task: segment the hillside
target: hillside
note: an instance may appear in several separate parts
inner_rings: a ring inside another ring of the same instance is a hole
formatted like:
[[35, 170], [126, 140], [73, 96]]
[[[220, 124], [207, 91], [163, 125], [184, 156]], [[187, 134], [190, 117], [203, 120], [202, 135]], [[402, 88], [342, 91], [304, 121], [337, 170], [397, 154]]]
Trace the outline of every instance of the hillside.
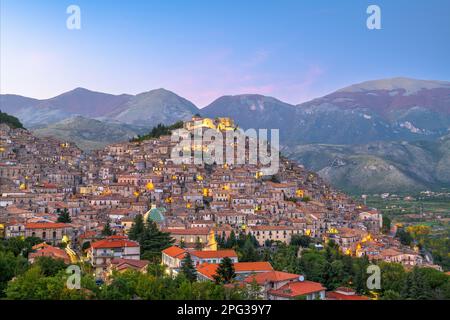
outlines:
[[84, 118], [80, 116], [76, 116], [48, 126], [43, 128], [33, 130], [33, 132], [36, 136], [43, 137], [49, 136], [75, 143], [80, 148], [87, 151], [102, 148], [107, 145], [113, 143], [126, 141], [144, 132], [145, 130], [141, 128], [131, 127], [126, 125], [120, 124], [102, 122], [98, 120]]
[[0, 124], [6, 124], [12, 128], [16, 129], [17, 128], [23, 128], [23, 126], [22, 124], [17, 118], [6, 113], [1, 112], [1, 109], [0, 112]]
[[326, 180], [337, 187], [350, 192], [397, 192], [415, 190], [433, 189], [450, 186], [450, 135], [433, 142], [429, 141], [413, 142], [380, 142], [361, 145], [332, 145], [316, 144], [300, 145], [293, 148], [284, 148], [283, 152], [291, 158], [297, 160], [309, 169], [316, 171]]
[[199, 111], [196, 106], [189, 101], [165, 89], [157, 89], [134, 96], [124, 104], [103, 116], [104, 119], [108, 119], [123, 123], [144, 126], [150, 128], [160, 123], [168, 125], [176, 122], [180, 120], [188, 120]]

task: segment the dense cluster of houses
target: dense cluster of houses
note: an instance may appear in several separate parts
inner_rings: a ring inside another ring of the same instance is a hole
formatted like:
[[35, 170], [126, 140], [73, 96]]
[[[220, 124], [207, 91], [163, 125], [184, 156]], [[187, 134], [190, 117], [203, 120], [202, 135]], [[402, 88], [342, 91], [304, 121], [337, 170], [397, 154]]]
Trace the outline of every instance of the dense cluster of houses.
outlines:
[[[139, 244], [128, 239], [127, 234], [136, 216], [143, 215], [145, 221], [152, 220], [162, 230], [170, 233], [179, 246], [182, 242], [185, 249], [172, 247], [163, 252], [163, 261], [175, 273], [185, 250], [191, 250], [201, 279], [210, 279], [220, 259], [226, 256], [237, 260], [235, 253], [209, 249], [212, 235], [228, 237], [232, 231], [251, 233], [262, 247], [278, 241], [289, 243], [293, 235], [306, 235], [321, 241], [333, 239], [345, 253], [411, 265], [426, 263], [416, 251], [402, 247], [394, 238], [379, 234], [383, 218], [378, 211], [355, 203], [350, 197], [333, 189], [316, 174], [308, 171], [301, 165], [282, 157], [278, 173], [274, 176], [263, 176], [261, 164], [234, 164], [212, 165], [188, 163], [176, 164], [171, 157], [171, 150], [177, 145], [167, 136], [136, 142], [126, 142], [108, 146], [102, 150], [86, 153], [70, 143], [48, 138], [37, 138], [28, 131], [0, 125], [0, 237], [39, 237], [49, 245], [37, 248], [33, 257], [39, 255], [60, 256], [63, 252], [55, 250], [62, 242], [70, 243], [72, 251], [79, 255], [86, 254], [98, 274], [107, 274], [113, 269], [144, 269], [147, 262], [139, 260]], [[236, 261], [235, 268], [244, 282], [251, 276], [270, 287], [263, 295], [275, 298], [287, 298], [307, 287], [316, 295], [324, 297], [324, 289], [305, 280], [301, 281], [299, 275], [291, 275], [276, 271], [268, 264], [247, 264]], [[184, 129], [193, 130], [200, 128], [229, 131], [234, 128], [233, 120], [227, 118], [211, 119], [194, 117], [192, 121], [185, 122]], [[107, 222], [116, 236], [105, 238], [100, 234]], [[61, 212], [69, 212], [71, 223], [56, 222]], [[335, 295], [337, 299], [348, 294], [342, 292]], [[206, 250], [192, 250], [200, 245]], [[193, 151], [199, 146], [191, 145]]]

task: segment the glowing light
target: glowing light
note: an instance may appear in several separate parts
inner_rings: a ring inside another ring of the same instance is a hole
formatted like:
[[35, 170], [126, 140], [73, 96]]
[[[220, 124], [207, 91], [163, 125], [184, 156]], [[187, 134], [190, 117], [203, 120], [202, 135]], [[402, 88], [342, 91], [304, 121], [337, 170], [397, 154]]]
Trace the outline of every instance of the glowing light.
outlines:
[[150, 191], [154, 190], [154, 186], [152, 182], [150, 182], [146, 184], [146, 189]]
[[300, 198], [303, 198], [304, 196], [304, 191], [301, 189], [297, 189], [296, 192], [296, 196]]

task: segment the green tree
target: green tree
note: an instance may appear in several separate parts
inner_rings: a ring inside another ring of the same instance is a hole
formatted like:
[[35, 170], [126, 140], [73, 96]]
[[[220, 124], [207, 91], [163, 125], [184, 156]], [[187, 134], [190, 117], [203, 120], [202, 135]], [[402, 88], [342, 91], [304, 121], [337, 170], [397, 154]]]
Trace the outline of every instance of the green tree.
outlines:
[[70, 214], [67, 208], [64, 208], [62, 212], [58, 215], [57, 222], [62, 223], [71, 223], [72, 221], [70, 215]]
[[109, 237], [107, 236], [112, 236], [113, 234], [113, 230], [111, 228], [109, 220], [108, 220], [105, 225], [103, 229], [101, 234], [104, 236]]
[[234, 231], [233, 229], [230, 233], [230, 235], [227, 240], [226, 243], [226, 248], [233, 248], [237, 243], [236, 236]]
[[225, 257], [219, 265], [214, 276], [214, 281], [215, 279], [216, 284], [226, 284], [231, 283], [236, 276], [233, 262], [232, 261], [229, 257]]
[[140, 242], [142, 241], [142, 237], [144, 233], [145, 229], [144, 221], [143, 220], [143, 216], [139, 214], [140, 215], [135, 216], [132, 226], [129, 231], [128, 234], [129, 239]]
[[170, 233], [160, 231], [154, 221], [149, 221], [145, 227], [143, 235], [139, 239], [141, 247], [142, 258], [154, 262], [159, 262], [161, 257], [161, 251], [171, 246], [175, 241], [170, 235]]
[[49, 277], [45, 277], [38, 265], [34, 266], [24, 273], [8, 283], [6, 291], [6, 296], [8, 299], [19, 300], [59, 300], [65, 287], [65, 278], [61, 276]]
[[197, 280], [197, 272], [195, 268], [190, 254], [188, 253], [187, 253], [184, 258], [182, 262], [181, 272], [185, 277], [185, 278], [191, 282], [193, 282]]
[[0, 250], [0, 298], [4, 296], [6, 287], [8, 282], [14, 277], [22, 273], [26, 270], [27, 266], [27, 260], [20, 255], [16, 256], [12, 253], [13, 252]]
[[384, 215], [382, 217], [382, 232], [385, 234], [389, 234], [391, 227], [391, 220], [388, 216]]
[[62, 270], [66, 270], [67, 266], [62, 259], [54, 259], [50, 257], [44, 257], [46, 256], [42, 257], [39, 257], [35, 260], [34, 265], [39, 267], [43, 275], [47, 277], [49, 276], [53, 276], [55, 275]]
[[196, 240], [195, 245], [195, 249], [201, 251], [203, 248], [203, 243], [201, 242], [199, 237], [197, 237]]
[[309, 236], [303, 235], [293, 235], [291, 238], [290, 245], [299, 246], [305, 248], [309, 247], [310, 243], [311, 243], [311, 239]]
[[407, 245], [407, 246], [411, 245], [411, 243], [413, 239], [410, 233], [408, 232], [403, 228], [398, 228], [397, 233], [396, 231], [396, 236], [403, 245]]
[[245, 241], [242, 247], [242, 248], [237, 249], [240, 254], [240, 261], [245, 262], [250, 262], [259, 261], [261, 257], [255, 247], [255, 245], [251, 237], [249, 236], [248, 236]]

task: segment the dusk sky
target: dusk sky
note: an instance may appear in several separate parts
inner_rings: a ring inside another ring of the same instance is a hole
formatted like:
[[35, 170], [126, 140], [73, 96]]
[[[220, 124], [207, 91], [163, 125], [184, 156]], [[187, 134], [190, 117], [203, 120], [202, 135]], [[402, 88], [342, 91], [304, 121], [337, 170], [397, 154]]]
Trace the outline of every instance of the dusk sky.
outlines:
[[[222, 95], [249, 93], [258, 93], [272, 96], [287, 102], [296, 104], [331, 92], [342, 87], [367, 80], [400, 76], [424, 79], [450, 80], [450, 0], [392, 0], [304, 1], [232, 0], [90, 1], [47, 1], [1, 0], [1, 93], [12, 93], [38, 98], [48, 98], [78, 87], [115, 94], [126, 93], [134, 94], [162, 87], [172, 91], [203, 107]], [[371, 3], [381, 6], [381, 30], [370, 30], [366, 28], [367, 8]], [[72, 3], [81, 8], [81, 30], [66, 29], [67, 8]]]

